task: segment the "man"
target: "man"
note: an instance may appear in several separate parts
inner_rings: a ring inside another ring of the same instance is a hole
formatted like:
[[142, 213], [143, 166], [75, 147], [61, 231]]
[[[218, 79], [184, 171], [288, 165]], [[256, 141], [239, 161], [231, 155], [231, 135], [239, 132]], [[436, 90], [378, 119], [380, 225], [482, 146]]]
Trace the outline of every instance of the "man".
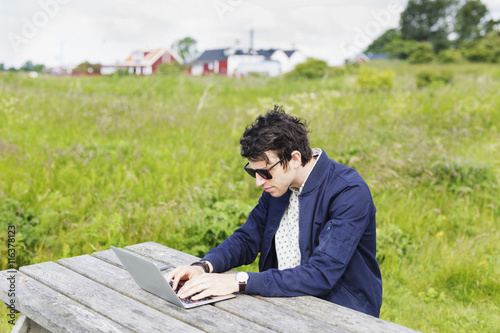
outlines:
[[[207, 296], [229, 294], [237, 291], [265, 296], [295, 296], [310, 295], [378, 317], [382, 300], [382, 286], [380, 270], [375, 257], [376, 249], [376, 234], [375, 209], [368, 186], [357, 172], [330, 159], [323, 150], [310, 148], [305, 123], [300, 119], [286, 114], [282, 109], [275, 106], [273, 110], [255, 120], [245, 131], [240, 141], [242, 156], [248, 159], [245, 169], [251, 176], [256, 178], [256, 186], [262, 186], [264, 192], [245, 223], [218, 247], [210, 250], [201, 261], [188, 266], [180, 266], [165, 276], [167, 280], [174, 280], [173, 287], [177, 286], [180, 280], [188, 280], [179, 291], [179, 297], [185, 297], [201, 292], [191, 299], [196, 300]], [[216, 274], [254, 261], [260, 252], [259, 273]]]

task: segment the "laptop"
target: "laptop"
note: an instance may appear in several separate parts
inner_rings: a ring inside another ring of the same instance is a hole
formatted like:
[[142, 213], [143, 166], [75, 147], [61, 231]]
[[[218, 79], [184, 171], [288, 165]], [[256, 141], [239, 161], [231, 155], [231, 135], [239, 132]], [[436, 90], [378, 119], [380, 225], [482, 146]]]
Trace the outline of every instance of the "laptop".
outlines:
[[197, 301], [190, 300], [191, 297], [184, 299], [179, 298], [176, 292], [166, 280], [162, 272], [162, 271], [171, 267], [166, 265], [161, 267], [154, 263], [130, 252], [124, 249], [111, 246], [112, 249], [119, 259], [138, 285], [145, 290], [178, 306], [187, 309], [235, 297], [234, 295], [216, 296], [207, 297]]

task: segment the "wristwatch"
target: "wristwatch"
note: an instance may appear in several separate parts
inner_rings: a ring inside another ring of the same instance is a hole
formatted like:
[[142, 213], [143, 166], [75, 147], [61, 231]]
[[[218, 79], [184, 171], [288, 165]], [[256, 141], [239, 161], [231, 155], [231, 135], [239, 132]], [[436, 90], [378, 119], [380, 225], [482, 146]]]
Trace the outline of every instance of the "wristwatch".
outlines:
[[239, 292], [244, 294], [246, 287], [249, 277], [248, 273], [244, 272], [238, 272], [235, 277], [239, 285]]

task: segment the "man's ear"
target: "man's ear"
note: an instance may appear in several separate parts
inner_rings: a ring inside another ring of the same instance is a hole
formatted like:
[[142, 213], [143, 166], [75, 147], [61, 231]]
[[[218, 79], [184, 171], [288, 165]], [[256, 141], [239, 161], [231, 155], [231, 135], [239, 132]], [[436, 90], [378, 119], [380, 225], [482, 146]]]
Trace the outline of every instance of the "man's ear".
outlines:
[[290, 163], [293, 168], [297, 168], [301, 166], [302, 164], [301, 153], [298, 151], [296, 150], [291, 153], [292, 158], [290, 162]]

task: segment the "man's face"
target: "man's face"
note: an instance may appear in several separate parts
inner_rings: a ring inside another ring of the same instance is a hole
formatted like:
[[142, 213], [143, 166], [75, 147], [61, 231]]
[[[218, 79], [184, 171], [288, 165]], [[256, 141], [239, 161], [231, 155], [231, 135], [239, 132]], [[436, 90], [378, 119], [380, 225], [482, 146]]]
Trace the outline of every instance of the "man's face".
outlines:
[[[285, 194], [295, 179], [295, 170], [291, 168], [289, 163], [285, 169], [282, 164], [278, 164], [269, 171], [272, 176], [272, 179], [265, 179], [256, 172], [256, 186], [262, 186], [263, 190], [267, 192], [274, 197], [280, 197]], [[256, 161], [249, 161], [248, 167], [252, 169], [268, 169], [280, 160], [278, 156], [273, 152], [265, 152], [269, 160], [267, 164], [264, 160]]]

